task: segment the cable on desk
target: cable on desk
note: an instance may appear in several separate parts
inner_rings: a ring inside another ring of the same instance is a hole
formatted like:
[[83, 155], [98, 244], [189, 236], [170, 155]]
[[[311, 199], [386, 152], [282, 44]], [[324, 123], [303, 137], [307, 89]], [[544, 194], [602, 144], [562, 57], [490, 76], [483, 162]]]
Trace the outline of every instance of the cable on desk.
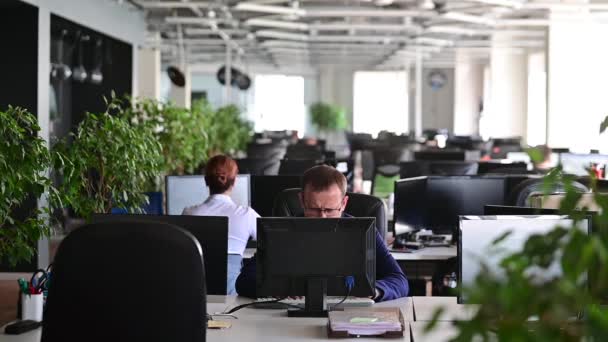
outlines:
[[353, 287], [354, 287], [354, 277], [350, 276], [347, 276], [345, 279], [345, 285], [347, 289], [347, 293], [345, 297], [339, 302], [331, 307], [331, 310], [334, 310], [339, 306], [345, 302], [348, 297], [349, 297]]
[[242, 309], [246, 307], [262, 304], [272, 304], [270, 303], [283, 305], [286, 307], [292, 307], [296, 308], [301, 309], [301, 306], [285, 303], [280, 302], [288, 297], [282, 297], [284, 298], [279, 298], [274, 300], [266, 301], [256, 301], [249, 303], [239, 305], [223, 313], [226, 314], [231, 314]]

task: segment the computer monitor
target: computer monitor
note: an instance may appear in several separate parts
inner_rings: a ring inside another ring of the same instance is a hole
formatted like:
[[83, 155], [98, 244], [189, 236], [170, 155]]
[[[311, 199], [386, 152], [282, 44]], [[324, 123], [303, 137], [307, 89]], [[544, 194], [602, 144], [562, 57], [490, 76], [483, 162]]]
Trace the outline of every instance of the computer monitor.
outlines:
[[448, 175], [452, 176], [461, 175], [476, 175], [478, 170], [477, 162], [471, 161], [409, 161], [400, 163], [400, 176], [402, 179], [422, 176], [437, 175]]
[[485, 174], [526, 174], [529, 172], [528, 168], [528, 164], [525, 162], [513, 162], [490, 161], [486, 162], [478, 162], [478, 174], [482, 175]]
[[284, 190], [292, 188], [301, 188], [301, 176], [273, 175], [275, 176], [251, 176], [251, 206], [261, 217], [269, 217], [273, 216], [274, 199]]
[[419, 160], [447, 160], [462, 161], [466, 160], [465, 151], [461, 150], [429, 150], [427, 151], [418, 151], [414, 153], [414, 159], [418, 161]]
[[592, 163], [601, 164], [608, 164], [608, 155], [592, 154], [584, 154], [564, 153], [560, 155], [560, 159], [562, 166], [564, 172], [570, 174], [581, 176], [585, 176], [589, 175], [588, 169], [590, 168]]
[[[185, 208], [199, 204], [203, 202], [208, 198], [210, 194], [203, 175], [194, 175], [190, 176], [166, 176], [167, 215], [180, 215]], [[250, 206], [250, 175], [237, 175], [234, 188], [230, 196], [237, 205]]]
[[[322, 317], [327, 315], [325, 295], [344, 296], [349, 295], [363, 297], [373, 296], [375, 291], [375, 276], [376, 272], [375, 259], [376, 234], [374, 218], [259, 218], [257, 222], [257, 297], [269, 297], [306, 296], [304, 310], [288, 310], [289, 315], [295, 317]], [[354, 285], [349, 292], [346, 282], [354, 278]]]
[[[122, 215], [100, 214], [94, 214], [92, 218], [92, 223], [105, 222], [119, 222], [136, 220], [146, 222], [160, 222], [172, 224], [182, 228], [189, 232], [197, 239], [201, 246], [204, 258], [207, 295], [226, 295], [227, 291], [228, 224], [228, 217], [194, 216], [179, 215], [175, 216], [163, 215], [148, 215], [126, 214]], [[132, 284], [135, 286], [145, 286], [145, 282], [141, 284]], [[149, 281], [153, 281], [153, 275], [151, 275]], [[135, 251], [137, 246], [132, 246]], [[111, 245], [108, 252], [111, 253]]]
[[458, 225], [458, 215], [482, 215], [485, 204], [504, 204], [505, 198], [505, 177], [452, 176], [448, 177], [430, 176], [399, 180], [395, 184], [394, 214], [395, 230], [395, 235], [411, 232], [422, 229], [429, 229], [438, 234], [454, 234]]
[[[492, 271], [496, 273], [499, 277], [503, 275], [500, 271], [500, 261], [510, 254], [521, 251], [526, 241], [531, 235], [547, 233], [558, 226], [565, 227], [573, 227], [573, 220], [567, 216], [549, 215], [539, 216], [464, 216], [460, 217], [458, 253], [459, 273], [459, 279], [462, 286], [466, 287], [472, 285], [482, 269], [480, 263], [483, 259], [484, 264]], [[560, 276], [562, 272], [558, 263], [554, 263], [547, 269], [542, 269], [533, 274], [541, 280], [546, 280]], [[586, 232], [590, 232], [590, 222], [587, 218], [578, 223], [576, 227]], [[500, 249], [492, 248], [492, 242], [507, 233], [511, 233], [500, 243]], [[458, 299], [458, 303], [467, 303], [471, 302], [460, 292]]]

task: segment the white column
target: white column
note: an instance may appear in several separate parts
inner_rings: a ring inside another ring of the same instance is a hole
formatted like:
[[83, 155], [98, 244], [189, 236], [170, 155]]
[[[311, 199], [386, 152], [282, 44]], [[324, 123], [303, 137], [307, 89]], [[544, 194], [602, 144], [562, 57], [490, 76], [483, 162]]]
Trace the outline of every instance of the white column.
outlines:
[[158, 100], [160, 99], [161, 77], [161, 55], [160, 50], [151, 48], [139, 48], [138, 55], [137, 90], [137, 96], [144, 98], [148, 98]]
[[422, 124], [422, 117], [423, 77], [423, 62], [422, 53], [419, 49], [416, 54], [415, 73], [416, 86], [415, 89], [415, 117], [414, 121], [415, 127], [415, 137], [421, 137], [423, 129]]
[[232, 81], [232, 49], [231, 45], [227, 42], [226, 47], [225, 75], [224, 98], [223, 104], [226, 106], [232, 103], [231, 95]]
[[469, 53], [465, 50], [459, 49], [456, 56], [456, 61], [454, 73], [455, 82], [454, 89], [454, 134], [459, 135], [479, 135], [479, 114], [481, 101], [483, 100], [484, 74], [484, 66], [483, 61], [476, 59]]
[[188, 66], [185, 66], [181, 71], [183, 72], [185, 79], [185, 83], [184, 87], [178, 87], [172, 83], [169, 93], [169, 99], [178, 106], [189, 108], [191, 107], [191, 74]]
[[608, 35], [608, 25], [597, 22], [587, 13], [558, 13], [552, 12], [549, 30], [547, 52], [547, 72], [548, 98], [547, 102], [548, 118], [548, 144], [553, 147], [566, 147], [576, 151], [587, 152], [591, 149], [601, 149], [605, 151], [607, 146], [606, 138], [601, 139], [599, 133], [600, 122], [608, 113], [608, 97], [606, 93], [606, 79], [608, 79], [608, 46], [603, 43]]
[[505, 46], [510, 37], [503, 35], [494, 35], [493, 40], [493, 45], [491, 53], [490, 69], [492, 82], [490, 102], [488, 109], [488, 125], [490, 136], [494, 138], [521, 137], [525, 139], [526, 135], [527, 115], [527, 52], [523, 49], [516, 49]]
[[[50, 139], [50, 118], [49, 89], [50, 61], [51, 49], [50, 45], [51, 27], [51, 17], [49, 8], [45, 6], [40, 6], [38, 13], [38, 69], [37, 102], [37, 111], [38, 123], [41, 128], [39, 135], [48, 143]], [[50, 261], [49, 238], [42, 238], [38, 243], [38, 258], [37, 263], [39, 268], [46, 268]], [[48, 196], [44, 193], [38, 201], [38, 207], [41, 208], [48, 206]]]

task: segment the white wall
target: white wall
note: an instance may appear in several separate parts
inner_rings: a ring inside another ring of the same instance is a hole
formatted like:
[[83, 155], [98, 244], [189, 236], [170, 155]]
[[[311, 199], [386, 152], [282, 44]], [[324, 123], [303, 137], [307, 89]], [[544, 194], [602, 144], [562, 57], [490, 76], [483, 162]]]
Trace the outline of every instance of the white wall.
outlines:
[[[451, 130], [454, 126], [454, 68], [443, 68], [439, 69], [431, 68], [423, 68], [423, 75], [422, 108], [422, 129], [438, 129], [445, 128]], [[440, 70], [446, 77], [446, 84], [440, 89], [434, 91], [429, 84], [429, 75], [435, 70]], [[413, 116], [412, 112], [409, 116]]]
[[455, 84], [454, 89], [454, 134], [459, 135], [479, 135], [479, 125], [480, 105], [483, 98], [484, 66], [481, 61], [473, 59], [464, 52], [459, 51], [457, 55], [457, 59], [454, 71]]
[[353, 103], [354, 81], [354, 74], [355, 70], [351, 68], [331, 67], [324, 67], [319, 70], [319, 80], [318, 84], [319, 100], [331, 104], [340, 106], [345, 109], [348, 123], [347, 128], [352, 131], [353, 115]]

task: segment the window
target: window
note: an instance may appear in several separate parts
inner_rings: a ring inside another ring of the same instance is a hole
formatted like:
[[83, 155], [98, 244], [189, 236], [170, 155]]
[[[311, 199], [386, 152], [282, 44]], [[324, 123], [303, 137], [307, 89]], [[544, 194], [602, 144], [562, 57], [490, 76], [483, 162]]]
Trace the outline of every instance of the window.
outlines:
[[355, 132], [364, 133], [369, 133], [375, 136], [383, 130], [399, 133], [404, 133], [408, 132], [408, 80], [406, 71], [399, 72], [356, 72], [354, 79], [354, 117], [353, 128]]
[[304, 99], [304, 78], [300, 76], [270, 75], [256, 75], [254, 83], [254, 91], [253, 118], [256, 131], [273, 130], [297, 130], [301, 137], [304, 132], [306, 121], [306, 115]]

